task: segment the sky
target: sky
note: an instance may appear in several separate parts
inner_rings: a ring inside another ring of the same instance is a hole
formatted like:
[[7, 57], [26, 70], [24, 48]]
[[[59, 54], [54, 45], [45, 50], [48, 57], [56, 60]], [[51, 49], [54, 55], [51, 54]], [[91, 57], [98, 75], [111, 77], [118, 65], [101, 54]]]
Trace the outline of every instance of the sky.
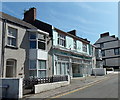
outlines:
[[33, 7], [37, 8], [37, 19], [52, 25], [57, 28], [66, 32], [70, 31], [75, 29], [77, 32], [77, 36], [84, 38], [87, 38], [93, 44], [95, 43], [100, 36], [100, 34], [106, 32], [110, 32], [110, 35], [114, 35], [118, 36], [118, 3], [116, 2], [2, 2], [2, 12], [3, 12], [18, 18], [21, 19], [23, 19], [24, 14], [24, 10], [28, 10], [29, 8]]

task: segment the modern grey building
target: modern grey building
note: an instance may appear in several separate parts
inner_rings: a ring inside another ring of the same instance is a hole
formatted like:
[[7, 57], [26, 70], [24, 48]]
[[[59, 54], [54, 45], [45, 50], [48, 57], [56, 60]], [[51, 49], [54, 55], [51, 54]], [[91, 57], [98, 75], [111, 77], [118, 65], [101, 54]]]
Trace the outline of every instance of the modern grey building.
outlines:
[[96, 68], [103, 68], [103, 64], [102, 57], [101, 48], [97, 47], [95, 47], [95, 51], [96, 59]]
[[[9, 15], [2, 12], [0, 12], [0, 76], [3, 77], [14, 77], [21, 78], [28, 77], [34, 74], [34, 76], [44, 75], [43, 74], [45, 73], [41, 71], [46, 71], [47, 65], [45, 61], [47, 58], [46, 39], [49, 34], [46, 32], [39, 30], [34, 26], [26, 22]], [[41, 69], [40, 63], [41, 64], [43, 64], [45, 68]], [[38, 62], [38, 60], [42, 60], [44, 62]], [[39, 45], [43, 45], [42, 47]]]
[[120, 41], [118, 37], [115, 37], [115, 35], [110, 36], [109, 33], [110, 32], [105, 32], [107, 33], [100, 34], [100, 38], [95, 42], [95, 46], [99, 47], [100, 48], [101, 48], [103, 62], [103, 66], [106, 67], [111, 67], [115, 68], [115, 69], [120, 67]]

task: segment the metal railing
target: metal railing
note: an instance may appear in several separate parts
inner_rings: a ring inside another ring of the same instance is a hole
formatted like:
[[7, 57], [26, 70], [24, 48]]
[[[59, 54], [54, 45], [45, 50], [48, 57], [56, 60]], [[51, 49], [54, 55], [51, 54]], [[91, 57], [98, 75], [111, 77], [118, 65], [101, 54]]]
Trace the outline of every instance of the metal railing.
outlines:
[[34, 86], [34, 85], [47, 83], [51, 83], [63, 81], [68, 81], [68, 76], [67, 75], [63, 76], [59, 76], [55, 75], [57, 76], [46, 77], [42, 78], [32, 78], [24, 79], [23, 82], [23, 88], [33, 88]]

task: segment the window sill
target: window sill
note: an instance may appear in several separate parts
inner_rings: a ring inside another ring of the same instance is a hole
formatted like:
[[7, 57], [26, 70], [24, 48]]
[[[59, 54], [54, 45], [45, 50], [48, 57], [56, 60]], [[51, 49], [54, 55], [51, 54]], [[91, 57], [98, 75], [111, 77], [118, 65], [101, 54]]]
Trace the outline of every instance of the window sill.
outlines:
[[7, 45], [4, 47], [14, 49], [18, 49], [18, 47], [10, 46], [11, 45]]

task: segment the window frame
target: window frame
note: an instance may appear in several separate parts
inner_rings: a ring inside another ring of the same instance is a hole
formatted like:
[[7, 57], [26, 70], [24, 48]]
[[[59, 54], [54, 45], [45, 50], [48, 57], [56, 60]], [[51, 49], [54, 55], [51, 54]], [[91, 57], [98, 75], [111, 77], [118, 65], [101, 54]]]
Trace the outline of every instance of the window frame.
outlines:
[[82, 47], [83, 51], [82, 49], [83, 52], [87, 52], [87, 44], [85, 43], [83, 43]]
[[[18, 29], [10, 26], [8, 26], [7, 34], [7, 46], [15, 48], [19, 47], [18, 46]], [[10, 29], [12, 29], [16, 31], [15, 36], [9, 34], [10, 32], [9, 33]], [[15, 44], [16, 45], [11, 45], [14, 44], [14, 43], [11, 42], [13, 42], [12, 39], [15, 39]], [[10, 38], [10, 42], [8, 39], [8, 38]], [[9, 41], [10, 43], [8, 43]]]
[[77, 42], [74, 38], [74, 49], [77, 50]]
[[58, 37], [57, 41], [59, 42], [57, 42], [59, 46], [66, 47], [66, 36], [62, 34], [58, 33]]

